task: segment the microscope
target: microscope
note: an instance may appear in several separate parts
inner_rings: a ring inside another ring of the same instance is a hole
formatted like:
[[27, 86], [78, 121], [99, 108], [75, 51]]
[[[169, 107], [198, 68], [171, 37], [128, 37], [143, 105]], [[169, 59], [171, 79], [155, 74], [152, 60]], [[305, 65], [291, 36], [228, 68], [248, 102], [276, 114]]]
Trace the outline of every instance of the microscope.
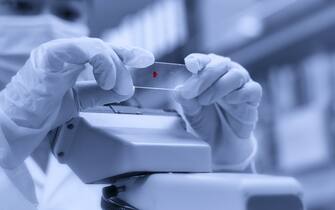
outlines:
[[[137, 78], [141, 78], [141, 82], [134, 81], [135, 86], [140, 87], [135, 94], [136, 100], [122, 105], [108, 105], [94, 108], [80, 112], [79, 116], [69, 121], [59, 128], [55, 139], [51, 142], [53, 152], [60, 163], [67, 164], [84, 183], [91, 184], [108, 184], [103, 189], [101, 201], [102, 210], [206, 210], [223, 209], [232, 210], [304, 210], [302, 198], [302, 190], [298, 182], [292, 178], [257, 174], [212, 172], [211, 146], [203, 140], [187, 131], [186, 125], [180, 114], [171, 108], [169, 91], [160, 91], [161, 97], [155, 96], [155, 102], [148, 97], [157, 94], [157, 89], [143, 90], [148, 84], [152, 87], [151, 76], [168, 74], [164, 68], [184, 68], [183, 65], [172, 65], [156, 63], [147, 70], [148, 74]], [[173, 73], [170, 78], [161, 80], [167, 82], [171, 79], [174, 83], [179, 80]], [[157, 87], [162, 90], [170, 87]]]

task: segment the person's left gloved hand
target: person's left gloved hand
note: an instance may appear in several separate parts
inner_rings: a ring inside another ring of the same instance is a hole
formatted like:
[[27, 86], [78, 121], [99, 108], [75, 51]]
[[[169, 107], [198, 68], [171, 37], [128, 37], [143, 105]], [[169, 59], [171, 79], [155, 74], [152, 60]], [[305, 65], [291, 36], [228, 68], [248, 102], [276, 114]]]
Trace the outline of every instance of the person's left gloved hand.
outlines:
[[183, 113], [187, 121], [195, 133], [201, 138], [209, 143], [212, 147], [214, 170], [244, 170], [247, 166], [254, 155], [256, 148], [252, 135], [254, 129], [258, 118], [258, 106], [260, 102], [262, 93], [262, 89], [260, 85], [252, 80], [248, 72], [240, 65], [227, 58], [212, 54], [207, 55], [203, 54], [192, 54], [185, 58], [185, 63], [188, 70], [194, 75], [176, 90], [176, 99], [182, 107]]
[[[143, 67], [151, 65], [154, 61], [154, 56], [149, 52], [141, 48], [123, 46], [119, 47], [113, 46], [98, 39], [82, 37], [83, 38], [59, 39], [45, 43], [33, 50], [27, 62], [0, 93], [0, 128], [6, 136], [6, 141], [2, 145], [0, 140], [0, 149], [4, 149], [4, 153], [0, 154], [0, 166], [10, 169], [16, 167], [33, 151], [46, 135], [48, 131], [78, 115], [79, 111], [90, 107], [123, 101], [132, 97], [134, 90], [131, 76], [128, 67]], [[87, 66], [91, 66], [95, 81], [87, 83], [76, 84], [77, 77]]]
[[[31, 203], [36, 203], [32, 180], [23, 162], [34, 150], [46, 136], [49, 131], [57, 126], [78, 115], [79, 111], [89, 107], [127, 100], [134, 94], [134, 88], [128, 67], [135, 67], [139, 68], [151, 65], [154, 61], [154, 56], [149, 52], [140, 48], [125, 46], [113, 46], [98, 39], [93, 38], [81, 37], [82, 38], [60, 39], [51, 41], [43, 44], [33, 50], [27, 62], [0, 93], [0, 171], [2, 167], [14, 184]], [[75, 84], [80, 73], [85, 70], [87, 66], [91, 66], [95, 81]]]

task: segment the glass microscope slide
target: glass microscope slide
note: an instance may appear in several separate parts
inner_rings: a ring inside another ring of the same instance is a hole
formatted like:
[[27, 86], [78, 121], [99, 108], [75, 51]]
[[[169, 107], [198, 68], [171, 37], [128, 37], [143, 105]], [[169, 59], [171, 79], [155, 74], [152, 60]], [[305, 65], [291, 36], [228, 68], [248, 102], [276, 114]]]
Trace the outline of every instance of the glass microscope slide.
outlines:
[[134, 87], [137, 89], [159, 90], [166, 91], [174, 91], [176, 87], [183, 84], [186, 80], [193, 75], [187, 70], [185, 65], [181, 64], [168, 63], [160, 62], [156, 62], [150, 66], [145, 68], [133, 69], [131, 71]]

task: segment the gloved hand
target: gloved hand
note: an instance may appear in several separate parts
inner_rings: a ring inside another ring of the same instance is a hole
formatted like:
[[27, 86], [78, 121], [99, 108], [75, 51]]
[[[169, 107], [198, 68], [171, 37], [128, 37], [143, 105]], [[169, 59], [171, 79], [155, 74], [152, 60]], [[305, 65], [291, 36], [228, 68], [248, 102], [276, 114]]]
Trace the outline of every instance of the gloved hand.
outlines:
[[258, 106], [261, 100], [262, 90], [261, 86], [257, 83], [251, 80], [249, 73], [240, 65], [227, 58], [212, 54], [207, 55], [203, 54], [191, 54], [185, 58], [185, 63], [188, 70], [194, 75], [176, 90], [176, 99], [182, 107], [183, 113], [188, 123], [195, 133], [201, 138], [206, 141], [212, 146], [214, 170], [244, 170], [249, 163], [256, 150], [256, 146], [252, 136], [258, 117]]
[[[0, 111], [5, 114], [4, 118], [8, 118], [9, 122], [1, 124], [1, 128], [4, 133], [8, 133], [8, 145], [4, 146], [6, 153], [2, 159], [2, 165], [11, 168], [13, 168], [19, 164], [32, 152], [45, 136], [48, 131], [53, 128], [77, 115], [80, 110], [90, 107], [115, 102], [120, 102], [128, 99], [133, 95], [134, 89], [129, 71], [127, 70], [127, 66], [141, 68], [150, 65], [154, 62], [154, 58], [152, 54], [140, 48], [121, 47], [111, 46], [99, 39], [89, 38], [75, 38], [71, 39], [61, 39], [52, 41], [44, 44], [32, 51], [30, 58], [23, 67], [0, 94]], [[81, 72], [85, 69], [86, 65], [92, 65], [94, 75], [96, 82], [82, 83], [74, 87], [77, 78]]]

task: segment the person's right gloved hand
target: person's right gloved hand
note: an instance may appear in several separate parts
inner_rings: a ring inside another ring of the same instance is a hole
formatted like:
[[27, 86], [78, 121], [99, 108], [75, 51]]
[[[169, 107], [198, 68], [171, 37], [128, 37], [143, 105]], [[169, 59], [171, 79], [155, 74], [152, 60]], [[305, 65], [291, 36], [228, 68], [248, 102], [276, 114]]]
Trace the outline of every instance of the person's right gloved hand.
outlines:
[[[8, 146], [0, 145], [5, 151], [1, 157], [2, 165], [13, 168], [23, 161], [35, 148], [42, 140], [48, 131], [66, 121], [77, 115], [79, 110], [98, 105], [102, 105], [107, 103], [120, 102], [128, 99], [134, 94], [134, 89], [131, 77], [127, 67], [135, 67], [139, 68], [149, 66], [154, 62], [154, 58], [152, 54], [140, 48], [120, 47], [111, 46], [99, 39], [89, 38], [75, 38], [73, 39], [61, 39], [48, 42], [33, 50], [29, 59], [19, 72], [13, 77], [11, 82], [7, 86], [0, 94], [0, 111], [8, 121], [5, 123], [1, 123], [1, 129], [7, 137]], [[78, 76], [87, 66], [91, 64], [96, 82], [98, 86], [94, 83], [83, 83], [74, 87]], [[26, 136], [24, 140], [22, 136]]]
[[192, 77], [186, 81], [183, 85], [178, 87], [175, 96], [176, 100], [181, 106], [184, 117], [194, 132], [202, 139], [211, 145], [212, 150], [213, 170], [218, 171], [243, 171], [248, 169], [252, 165], [257, 149], [257, 145], [253, 134], [258, 118], [258, 107], [260, 103], [262, 95], [262, 87], [256, 82], [252, 80], [247, 70], [239, 64], [225, 57], [214, 54], [203, 54], [195, 53], [185, 57], [185, 63], [188, 71], [193, 73]]

